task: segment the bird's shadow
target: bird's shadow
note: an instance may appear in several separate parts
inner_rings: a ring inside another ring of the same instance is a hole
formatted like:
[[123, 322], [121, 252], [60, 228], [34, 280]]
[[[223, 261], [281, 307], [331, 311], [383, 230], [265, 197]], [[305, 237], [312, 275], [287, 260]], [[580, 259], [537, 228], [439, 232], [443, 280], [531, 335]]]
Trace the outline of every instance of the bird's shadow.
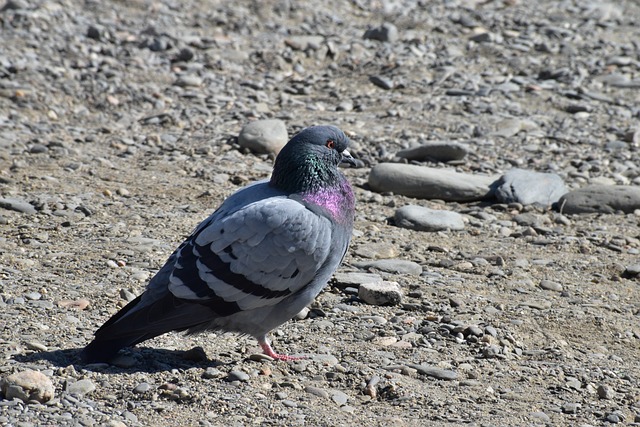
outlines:
[[25, 354], [14, 355], [12, 359], [25, 364], [35, 364], [47, 362], [54, 366], [63, 368], [73, 365], [76, 370], [81, 369], [97, 372], [111, 373], [115, 374], [140, 372], [151, 373], [170, 371], [174, 369], [183, 369], [198, 368], [203, 369], [229, 364], [218, 360], [209, 360], [203, 352], [191, 350], [187, 351], [158, 349], [143, 347], [137, 347], [120, 353], [111, 363], [84, 363], [79, 356], [82, 348], [63, 349]]

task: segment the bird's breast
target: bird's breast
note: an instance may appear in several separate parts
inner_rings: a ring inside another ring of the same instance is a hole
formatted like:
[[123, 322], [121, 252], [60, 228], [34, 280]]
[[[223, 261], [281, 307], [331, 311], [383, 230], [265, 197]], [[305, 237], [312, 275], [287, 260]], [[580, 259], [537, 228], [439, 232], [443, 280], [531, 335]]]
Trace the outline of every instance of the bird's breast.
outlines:
[[355, 198], [351, 187], [345, 179], [339, 186], [320, 189], [303, 195], [302, 200], [306, 203], [317, 206], [327, 211], [333, 220], [340, 223], [352, 222], [354, 213]]

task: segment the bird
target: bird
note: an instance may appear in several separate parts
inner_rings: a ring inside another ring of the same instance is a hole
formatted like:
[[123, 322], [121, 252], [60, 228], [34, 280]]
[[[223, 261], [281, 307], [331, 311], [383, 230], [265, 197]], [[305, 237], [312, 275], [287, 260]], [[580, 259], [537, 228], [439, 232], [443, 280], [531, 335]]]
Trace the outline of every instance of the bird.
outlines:
[[355, 196], [351, 186], [339, 167], [341, 163], [357, 165], [348, 150], [349, 138], [336, 126], [324, 125], [305, 128], [288, 141], [276, 157], [271, 177], [251, 184], [233, 193], [207, 218], [198, 225], [192, 233], [169, 257], [164, 265], [149, 282], [144, 292], [111, 317], [95, 332], [93, 340], [79, 353], [85, 363], [110, 362], [122, 348], [129, 347], [171, 331], [178, 331], [193, 334], [208, 331], [233, 332], [254, 337], [266, 355], [276, 360], [290, 361], [301, 357], [275, 353], [267, 334], [291, 319], [315, 299], [344, 259], [350, 243], [355, 215]]

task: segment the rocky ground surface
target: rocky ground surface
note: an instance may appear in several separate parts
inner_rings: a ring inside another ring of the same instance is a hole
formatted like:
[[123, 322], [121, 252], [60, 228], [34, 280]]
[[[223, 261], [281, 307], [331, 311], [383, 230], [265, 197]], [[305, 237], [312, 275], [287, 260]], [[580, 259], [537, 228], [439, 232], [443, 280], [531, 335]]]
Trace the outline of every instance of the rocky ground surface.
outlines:
[[[640, 425], [640, 211], [570, 215], [543, 207], [489, 200], [464, 202], [419, 199], [371, 189], [368, 178], [373, 165], [398, 160], [396, 152], [430, 141], [463, 144], [468, 154], [448, 163], [419, 160], [410, 163], [473, 175], [498, 176], [513, 168], [558, 174], [571, 191], [591, 184], [640, 186], [640, 5], [634, 1], [394, 1], [146, 1], [8, 0], [0, 9], [0, 331], [0, 424], [15, 426], [65, 425], [343, 426], [360, 425]], [[298, 362], [274, 362], [261, 357], [254, 339], [232, 335], [162, 336], [126, 352], [112, 365], [81, 365], [75, 356], [97, 327], [143, 289], [147, 281], [184, 237], [235, 189], [270, 174], [272, 155], [253, 153], [237, 144], [242, 126], [257, 119], [280, 119], [290, 135], [311, 124], [336, 124], [352, 136], [352, 153], [363, 167], [345, 170], [357, 193], [357, 216], [351, 250], [335, 279], [308, 312], [273, 333], [276, 351], [310, 356]], [[396, 225], [396, 211], [408, 204], [461, 214], [456, 231], [415, 231]], [[384, 280], [388, 305], [377, 305], [374, 282]]]

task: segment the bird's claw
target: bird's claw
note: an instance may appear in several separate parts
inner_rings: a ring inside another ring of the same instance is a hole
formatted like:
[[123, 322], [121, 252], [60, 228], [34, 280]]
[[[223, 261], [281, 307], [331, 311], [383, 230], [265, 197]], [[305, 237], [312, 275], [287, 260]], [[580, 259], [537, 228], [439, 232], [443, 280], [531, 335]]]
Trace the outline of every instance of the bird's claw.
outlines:
[[264, 354], [276, 360], [285, 361], [289, 361], [302, 360], [307, 358], [304, 356], [293, 356], [282, 354], [276, 353], [268, 342], [260, 343], [261, 347], [263, 350]]

